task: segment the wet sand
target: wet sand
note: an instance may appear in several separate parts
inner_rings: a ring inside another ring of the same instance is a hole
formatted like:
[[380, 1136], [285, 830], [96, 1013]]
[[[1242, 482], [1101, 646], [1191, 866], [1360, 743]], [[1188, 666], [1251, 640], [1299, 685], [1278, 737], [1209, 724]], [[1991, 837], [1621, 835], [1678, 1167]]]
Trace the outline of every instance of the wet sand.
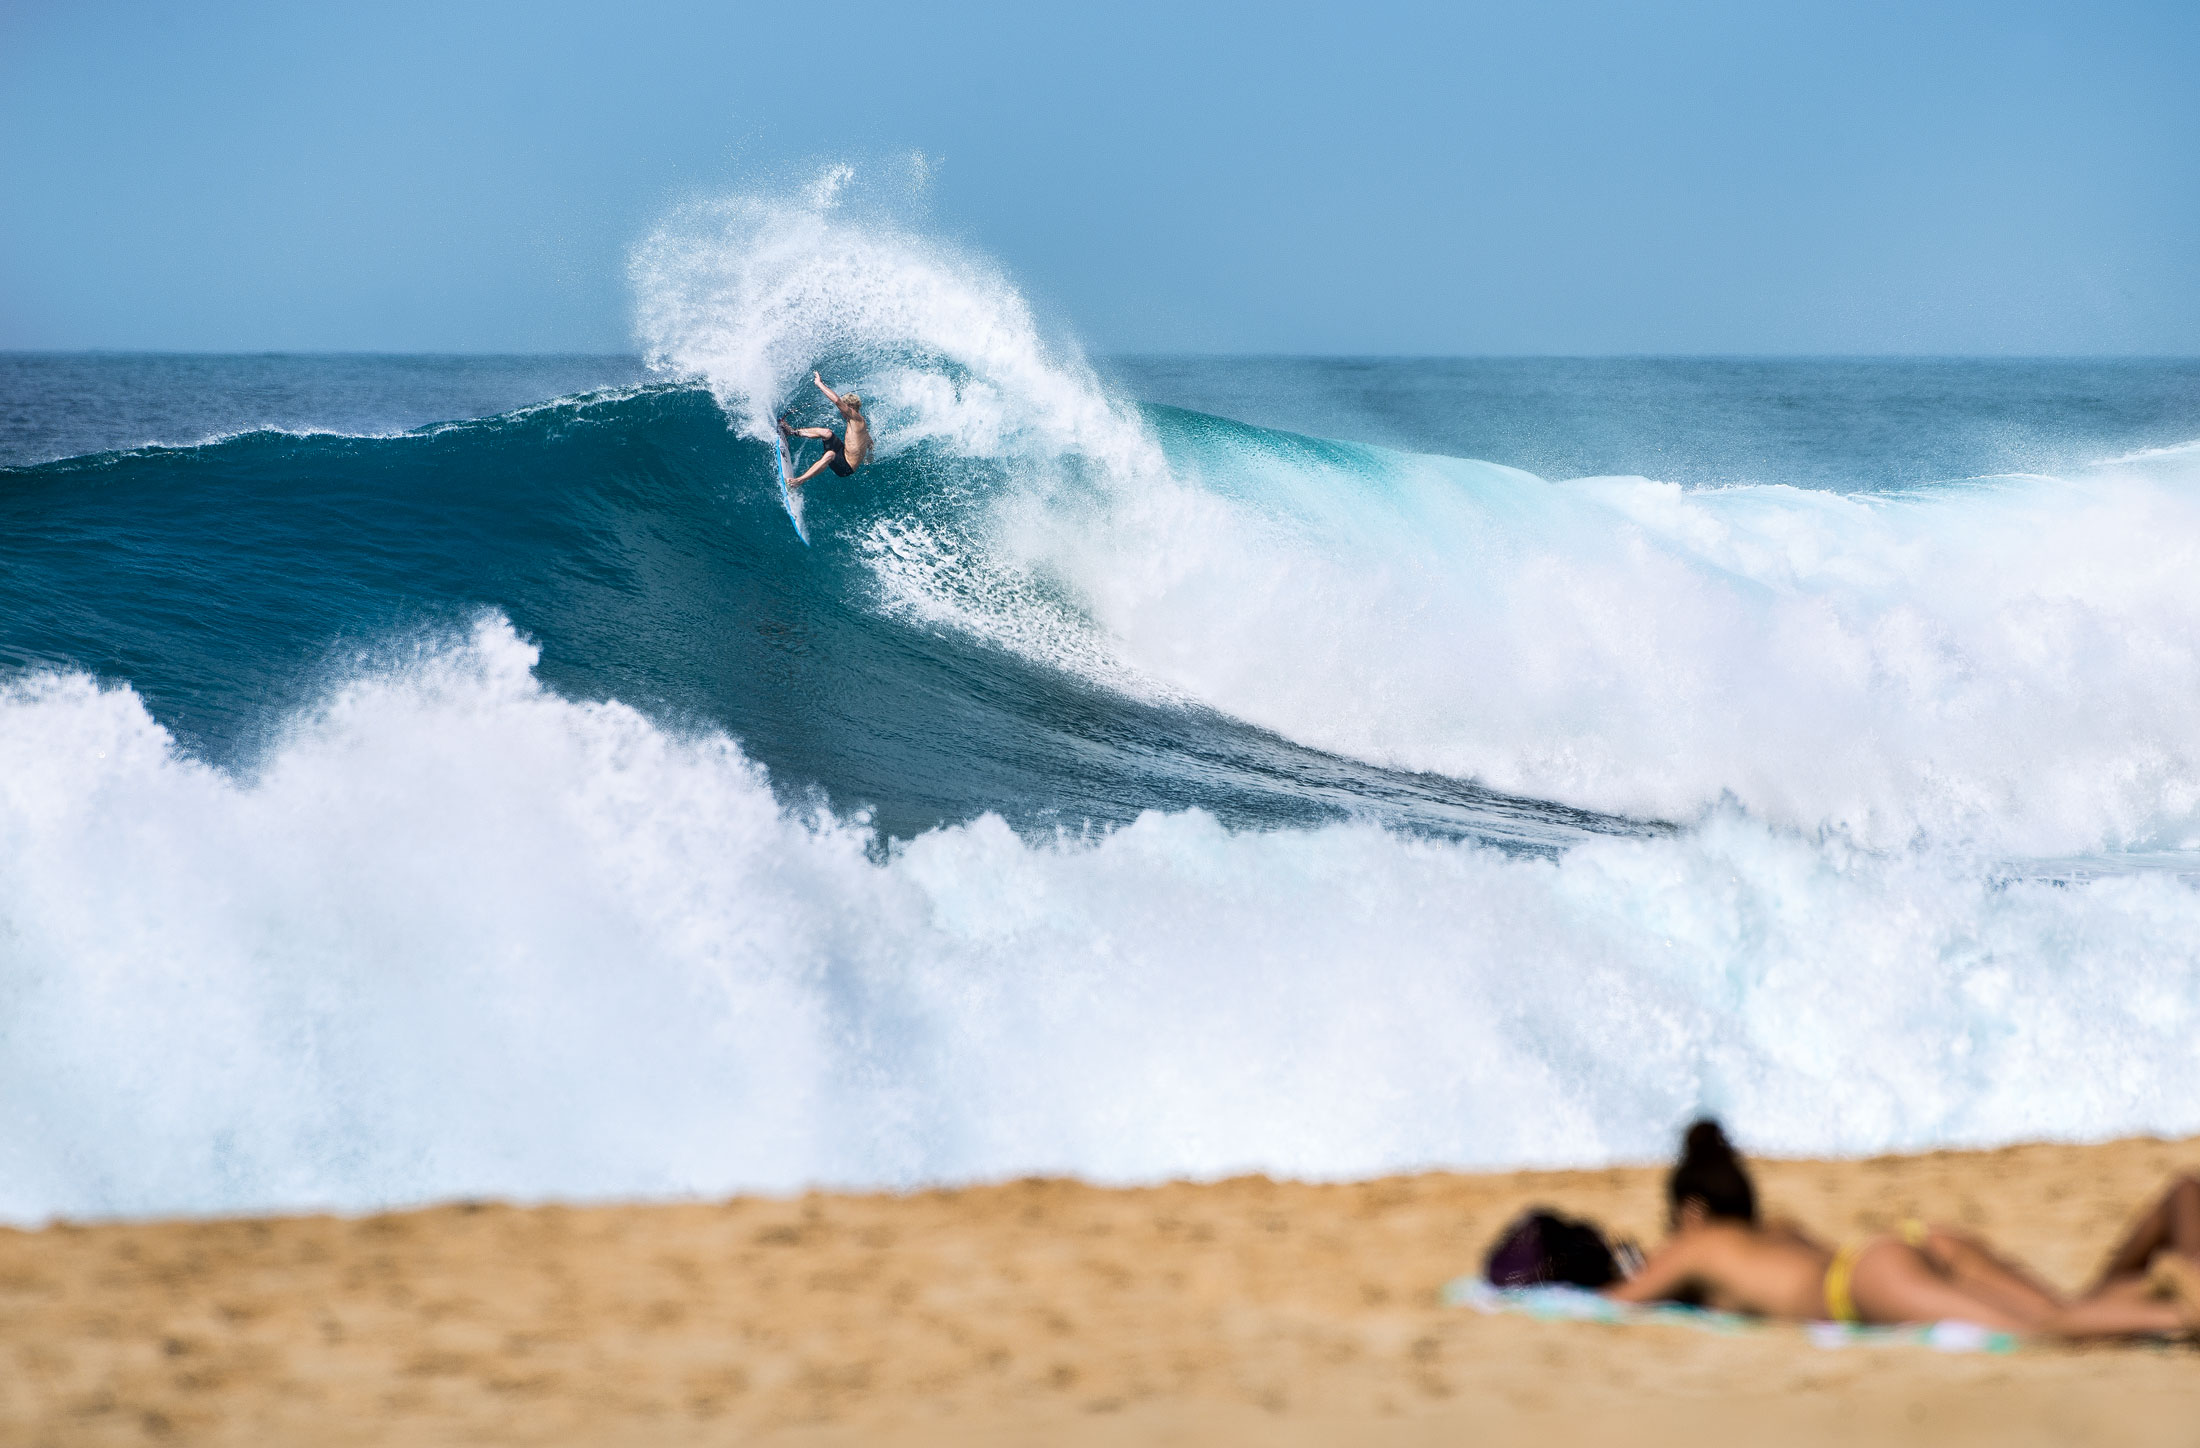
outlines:
[[[1650, 1239], [1657, 1235], [1661, 1167], [1584, 1172], [1419, 1175], [1327, 1186], [1248, 1179], [1125, 1190], [1038, 1180], [952, 1191], [584, 1208], [463, 1204], [374, 1216], [61, 1225], [0, 1235], [0, 1441], [10, 1445], [251, 1444], [783, 1445], [1693, 1443], [1714, 1431], [1748, 1442], [2200, 1444], [2200, 1351], [2162, 1346], [2028, 1347], [2010, 1356], [1943, 1355], [1911, 1346], [1820, 1350], [1788, 1328], [1727, 1337], [1679, 1328], [1536, 1323], [1439, 1306], [1440, 1284], [1475, 1267], [1495, 1230], [1523, 1205], [1546, 1202]], [[2171, 1170], [2200, 1167], [2200, 1142], [2131, 1141], [1841, 1162], [1760, 1162], [1765, 1204], [1830, 1238], [1889, 1227], [1911, 1213], [1983, 1232], [2066, 1287], [2080, 1284]]]

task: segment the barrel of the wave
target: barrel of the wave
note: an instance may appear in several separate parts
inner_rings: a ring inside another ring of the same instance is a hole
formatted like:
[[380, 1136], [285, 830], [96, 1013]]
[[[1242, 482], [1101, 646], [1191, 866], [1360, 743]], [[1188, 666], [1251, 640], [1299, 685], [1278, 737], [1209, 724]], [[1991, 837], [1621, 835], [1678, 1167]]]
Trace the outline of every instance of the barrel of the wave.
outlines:
[[810, 543], [803, 519], [800, 501], [789, 486], [793, 472], [784, 434], [775, 432], [773, 441], [778, 472], [778, 488], [781, 501], [799, 538], [807, 547]]

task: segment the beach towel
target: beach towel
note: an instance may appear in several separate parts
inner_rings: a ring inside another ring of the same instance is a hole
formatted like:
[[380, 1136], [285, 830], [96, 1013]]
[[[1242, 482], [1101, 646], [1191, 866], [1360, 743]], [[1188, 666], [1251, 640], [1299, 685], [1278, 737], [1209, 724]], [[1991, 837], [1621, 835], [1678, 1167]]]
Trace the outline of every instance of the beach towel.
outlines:
[[[1580, 1321], [1612, 1324], [1671, 1323], [1719, 1333], [1757, 1332], [1782, 1326], [1744, 1315], [1672, 1304], [1638, 1305], [1622, 1303], [1577, 1287], [1552, 1285], [1507, 1289], [1494, 1287], [1478, 1274], [1458, 1278], [1444, 1286], [1442, 1296], [1447, 1305], [1469, 1307], [1481, 1312], [1519, 1314], [1547, 1321]], [[1801, 1324], [1803, 1333], [1817, 1346], [1830, 1349], [1852, 1346], [1911, 1344], [1943, 1352], [2011, 1352], [2018, 1346], [2016, 1336], [1957, 1321], [1897, 1326], [1876, 1326], [1820, 1321]]]

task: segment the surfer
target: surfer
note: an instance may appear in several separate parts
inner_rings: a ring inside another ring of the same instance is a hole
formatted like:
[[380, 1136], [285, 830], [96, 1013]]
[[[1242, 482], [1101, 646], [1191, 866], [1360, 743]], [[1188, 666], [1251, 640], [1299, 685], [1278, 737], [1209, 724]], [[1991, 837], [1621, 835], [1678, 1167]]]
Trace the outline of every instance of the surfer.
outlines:
[[845, 422], [845, 436], [838, 435], [827, 427], [791, 428], [783, 415], [779, 421], [781, 433], [790, 439], [798, 437], [822, 439], [824, 446], [823, 455], [799, 476], [788, 480], [788, 489], [798, 488], [828, 466], [837, 476], [847, 477], [871, 458], [872, 441], [868, 423], [861, 410], [861, 398], [855, 392], [835, 393], [814, 370], [813, 381], [840, 413]]

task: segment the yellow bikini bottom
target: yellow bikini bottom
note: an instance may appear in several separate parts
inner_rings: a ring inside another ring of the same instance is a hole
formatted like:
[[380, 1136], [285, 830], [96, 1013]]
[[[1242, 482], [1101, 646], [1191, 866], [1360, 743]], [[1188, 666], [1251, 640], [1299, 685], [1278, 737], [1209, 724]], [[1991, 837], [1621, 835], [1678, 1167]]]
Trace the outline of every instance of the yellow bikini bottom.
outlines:
[[[1842, 1323], [1860, 1323], [1862, 1319], [1856, 1308], [1852, 1293], [1852, 1279], [1857, 1264], [1866, 1251], [1888, 1238], [1870, 1237], [1845, 1242], [1835, 1253], [1826, 1270], [1823, 1282], [1824, 1299], [1830, 1320]], [[1898, 1236], [1909, 1246], [1922, 1250], [1929, 1236], [1928, 1229], [1922, 1221], [1910, 1219], [1903, 1222]]]

